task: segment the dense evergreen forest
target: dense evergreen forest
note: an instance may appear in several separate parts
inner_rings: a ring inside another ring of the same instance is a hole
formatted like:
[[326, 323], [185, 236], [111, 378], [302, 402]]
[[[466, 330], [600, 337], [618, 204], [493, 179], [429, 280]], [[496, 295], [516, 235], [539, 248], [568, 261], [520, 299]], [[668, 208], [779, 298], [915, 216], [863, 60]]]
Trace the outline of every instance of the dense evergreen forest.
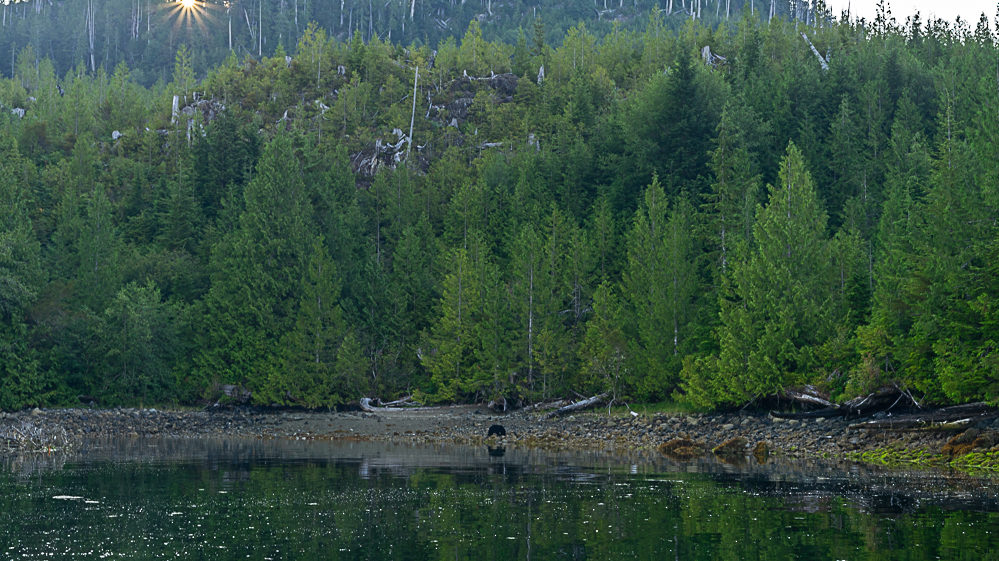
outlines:
[[[318, 16], [317, 1], [295, 4], [300, 32], [293, 48], [278, 43], [270, 57], [251, 49], [245, 27], [237, 45], [175, 41], [167, 77], [131, 49], [126, 8], [94, 63], [69, 31], [58, 37], [23, 10], [51, 11], [72, 2], [3, 5], [5, 24], [35, 38], [15, 55], [12, 76], [0, 81], [0, 408], [80, 403], [196, 403], [219, 398], [223, 385], [248, 390], [254, 403], [328, 407], [369, 396], [412, 394], [427, 403], [503, 399], [511, 403], [604, 391], [625, 400], [682, 400], [704, 408], [738, 405], [788, 387], [813, 383], [842, 398], [893, 383], [927, 402], [999, 401], [999, 53], [990, 22], [896, 21], [884, 7], [873, 22], [838, 21], [821, 8], [770, 16], [758, 7], [707, 22], [682, 11], [646, 11], [638, 25], [571, 26], [554, 48], [540, 19], [488, 39], [477, 17], [455, 38], [430, 34], [431, 1], [411, 3], [424, 21], [400, 32], [407, 3], [385, 3], [386, 16], [367, 14], [409, 42], [398, 44], [355, 22], [350, 33]], [[228, 56], [203, 72], [196, 62], [223, 47]], [[286, 1], [268, 22], [291, 30]], [[706, 1], [700, 9], [725, 13], [729, 3]], [[142, 11], [144, 0], [119, 3]]]
[[181, 0], [0, 0], [0, 73], [11, 77], [16, 70], [16, 54], [31, 44], [37, 56], [50, 59], [60, 77], [80, 64], [92, 74], [100, 67], [110, 70], [122, 61], [129, 66], [131, 79], [148, 87], [158, 81], [170, 82], [174, 54], [182, 43], [190, 50], [192, 67], [199, 76], [223, 61], [233, 51], [238, 58], [272, 56], [280, 50], [293, 54], [310, 22], [315, 22], [331, 38], [347, 42], [357, 34], [366, 42], [376, 37], [395, 44], [436, 46], [447, 38], [460, 39], [471, 19], [479, 22], [485, 38], [514, 44], [523, 30], [530, 32], [539, 24], [548, 43], [559, 43], [570, 27], [581, 23], [600, 37], [614, 29], [642, 30], [653, 7], [674, 15], [670, 25], [695, 17], [709, 25], [738, 18], [743, 9], [763, 18], [794, 16], [806, 22], [829, 15], [822, 0], [601, 0], [393, 0], [374, 2], [370, 0], [194, 0], [197, 10], [184, 10]]

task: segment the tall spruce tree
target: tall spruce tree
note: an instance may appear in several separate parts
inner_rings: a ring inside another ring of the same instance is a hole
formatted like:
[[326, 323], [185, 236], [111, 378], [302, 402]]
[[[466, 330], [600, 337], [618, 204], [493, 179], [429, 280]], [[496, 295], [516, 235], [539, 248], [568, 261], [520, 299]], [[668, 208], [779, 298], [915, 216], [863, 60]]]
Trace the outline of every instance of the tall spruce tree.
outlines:
[[778, 184], [768, 186], [768, 204], [758, 211], [754, 231], [755, 246], [745, 259], [733, 264], [734, 300], [723, 302], [717, 387], [723, 392], [714, 399], [723, 403], [738, 403], [756, 396], [772, 394], [790, 385], [803, 382], [816, 365], [815, 347], [823, 343], [830, 332], [829, 304], [831, 299], [829, 250], [826, 229], [827, 219], [800, 151], [791, 142], [781, 163]]
[[[345, 322], [339, 303], [341, 282], [336, 269], [321, 239], [316, 238], [309, 249], [299, 291], [299, 300], [292, 330], [282, 337], [283, 369], [270, 371], [265, 389], [268, 401], [311, 408], [336, 406], [365, 394], [364, 368], [360, 364], [359, 351], [351, 348], [354, 337]], [[348, 369], [342, 370], [344, 365], [349, 365]]]
[[622, 286], [628, 314], [633, 347], [629, 352], [635, 364], [631, 367], [636, 395], [646, 399], [667, 397], [676, 386], [681, 364], [681, 355], [688, 349], [687, 326], [694, 313], [694, 296], [697, 290], [696, 268], [694, 261], [694, 237], [691, 232], [692, 206], [683, 196], [678, 196], [671, 208], [657, 177], [653, 177], [652, 183], [646, 190], [643, 203], [636, 213], [633, 227], [628, 240], [628, 262], [622, 276]]
[[499, 279], [479, 233], [472, 231], [468, 237], [468, 247], [453, 248], [443, 261], [446, 272], [443, 282], [439, 311], [422, 348], [421, 360], [430, 375], [432, 389], [428, 399], [441, 402], [453, 401], [483, 394], [494, 379], [495, 373], [489, 345], [493, 307], [492, 299], [495, 288], [489, 285]]
[[312, 211], [290, 137], [277, 136], [265, 147], [255, 175], [244, 191], [244, 205], [236, 229], [214, 246], [211, 259], [211, 285], [206, 300], [205, 330], [208, 344], [199, 358], [199, 370], [207, 390], [216, 382], [240, 384], [255, 392], [263, 404], [276, 397], [264, 390], [282, 376], [297, 376], [299, 372], [282, 372], [280, 338], [293, 329], [302, 294], [302, 281], [316, 237], [310, 221]]
[[37, 298], [43, 277], [40, 260], [40, 245], [35, 238], [29, 213], [30, 197], [24, 178], [26, 161], [21, 157], [14, 141], [4, 130], [0, 130], [0, 200], [4, 201], [0, 206], [0, 294], [0, 409], [10, 409], [43, 404], [50, 399], [54, 388], [39, 367], [37, 356], [28, 341], [27, 313]]
[[[941, 112], [938, 130], [939, 142], [933, 161], [930, 183], [922, 215], [926, 218], [915, 246], [919, 257], [914, 273], [915, 280], [909, 296], [915, 308], [910, 334], [906, 379], [932, 398], [948, 398], [961, 401], [980, 394], [991, 382], [983, 384], [980, 378], [953, 369], [953, 361], [945, 359], [952, 351], [945, 342], [960, 340], [968, 325], [975, 324], [972, 302], [980, 295], [976, 287], [979, 277], [988, 270], [985, 264], [986, 249], [991, 240], [995, 215], [985, 202], [976, 174], [973, 152], [954, 118], [952, 105], [948, 97]], [[952, 365], [937, 364], [941, 361]]]
[[926, 190], [930, 169], [930, 157], [921, 133], [909, 130], [898, 118], [893, 126], [890, 155], [883, 204], [875, 233], [873, 259], [873, 284], [870, 321], [857, 329], [858, 348], [862, 355], [863, 366], [852, 372], [848, 388], [849, 393], [863, 394], [890, 379], [901, 380], [908, 352], [908, 333], [913, 321], [913, 309], [909, 295], [913, 287], [916, 258], [915, 246], [919, 230], [919, 202]]
[[740, 103], [729, 102], [725, 108], [719, 122], [709, 165], [713, 175], [711, 190], [706, 196], [704, 219], [708, 222], [708, 230], [705, 234], [707, 249], [711, 258], [711, 270], [717, 286], [729, 272], [730, 264], [739, 252], [748, 249], [752, 236], [752, 227], [758, 202], [760, 182], [759, 166], [750, 150], [750, 142], [746, 134], [759, 134], [760, 125], [752, 109]]

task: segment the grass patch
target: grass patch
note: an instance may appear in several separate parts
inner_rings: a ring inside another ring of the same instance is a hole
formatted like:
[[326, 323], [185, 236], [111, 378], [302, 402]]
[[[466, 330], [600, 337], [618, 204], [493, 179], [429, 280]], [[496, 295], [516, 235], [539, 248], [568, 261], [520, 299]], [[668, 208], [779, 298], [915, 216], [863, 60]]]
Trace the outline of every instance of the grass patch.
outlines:
[[[643, 416], [649, 416], [674, 414], [692, 414], [704, 412], [686, 403], [670, 401], [662, 401], [660, 402], [631, 404], [630, 410], [627, 406], [615, 404], [610, 410], [611, 415], [616, 416], [630, 415], [631, 410]], [[603, 410], [607, 411], [606, 405]]]

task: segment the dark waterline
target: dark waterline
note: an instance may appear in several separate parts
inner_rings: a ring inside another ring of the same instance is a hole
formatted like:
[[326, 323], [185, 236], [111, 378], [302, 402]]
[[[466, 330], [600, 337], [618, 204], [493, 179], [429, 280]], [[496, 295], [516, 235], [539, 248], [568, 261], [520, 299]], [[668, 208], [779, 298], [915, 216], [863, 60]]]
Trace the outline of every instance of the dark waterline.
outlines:
[[593, 453], [548, 454], [534, 451], [457, 447], [421, 447], [372, 443], [333, 443], [245, 440], [125, 440], [91, 444], [83, 455], [71, 458], [41, 457], [8, 461], [0, 477], [0, 559], [520, 559], [851, 559], [990, 559], [999, 552], [999, 485], [993, 479], [933, 472], [882, 471], [859, 466], [812, 463], [726, 465], [714, 462], [676, 463], [654, 456], [624, 457]]

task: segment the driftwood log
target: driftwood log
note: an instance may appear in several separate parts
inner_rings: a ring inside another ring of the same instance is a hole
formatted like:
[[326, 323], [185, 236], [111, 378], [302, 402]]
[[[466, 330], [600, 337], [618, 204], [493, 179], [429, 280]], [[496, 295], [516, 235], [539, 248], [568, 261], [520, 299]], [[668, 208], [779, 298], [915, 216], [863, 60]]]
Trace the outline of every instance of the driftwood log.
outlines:
[[888, 430], [962, 430], [971, 426], [978, 422], [999, 417], [999, 411], [995, 407], [982, 402], [972, 403], [905, 415], [897, 415], [880, 419], [874, 419], [849, 425], [849, 429]]
[[562, 407], [548, 414], [545, 418], [548, 419], [589, 408], [599, 404], [607, 397], [608, 393], [604, 393], [579, 401], [578, 401]]
[[784, 391], [781, 397], [806, 407], [820, 407], [806, 411], [788, 412], [771, 411], [771, 416], [778, 418], [791, 419], [845, 417], [857, 417], [898, 408], [902, 409], [921, 408], [920, 404], [908, 393], [894, 386], [885, 387], [864, 396], [860, 396], [840, 404], [834, 403], [823, 396], [813, 386], [807, 386], [802, 389], [792, 389]]
[[[228, 384], [218, 386], [217, 389], [221, 394], [223, 396], [229, 398], [236, 404], [243, 405], [249, 403], [252, 397], [252, 392], [240, 386]], [[214, 405], [219, 406], [221, 402], [221, 396]]]
[[526, 412], [535, 411], [539, 411], [558, 408], [569, 403], [567, 399], [557, 399], [559, 400], [548, 401], [544, 401], [525, 406], [522, 411]]
[[409, 395], [394, 401], [392, 401], [379, 404], [384, 407], [414, 407], [422, 405], [414, 401], [412, 395]]
[[412, 396], [408, 396], [402, 399], [382, 404], [379, 400], [365, 397], [359, 399], [359, 406], [362, 411], [374, 413], [379, 412], [409, 411], [425, 409], [412, 400]]

